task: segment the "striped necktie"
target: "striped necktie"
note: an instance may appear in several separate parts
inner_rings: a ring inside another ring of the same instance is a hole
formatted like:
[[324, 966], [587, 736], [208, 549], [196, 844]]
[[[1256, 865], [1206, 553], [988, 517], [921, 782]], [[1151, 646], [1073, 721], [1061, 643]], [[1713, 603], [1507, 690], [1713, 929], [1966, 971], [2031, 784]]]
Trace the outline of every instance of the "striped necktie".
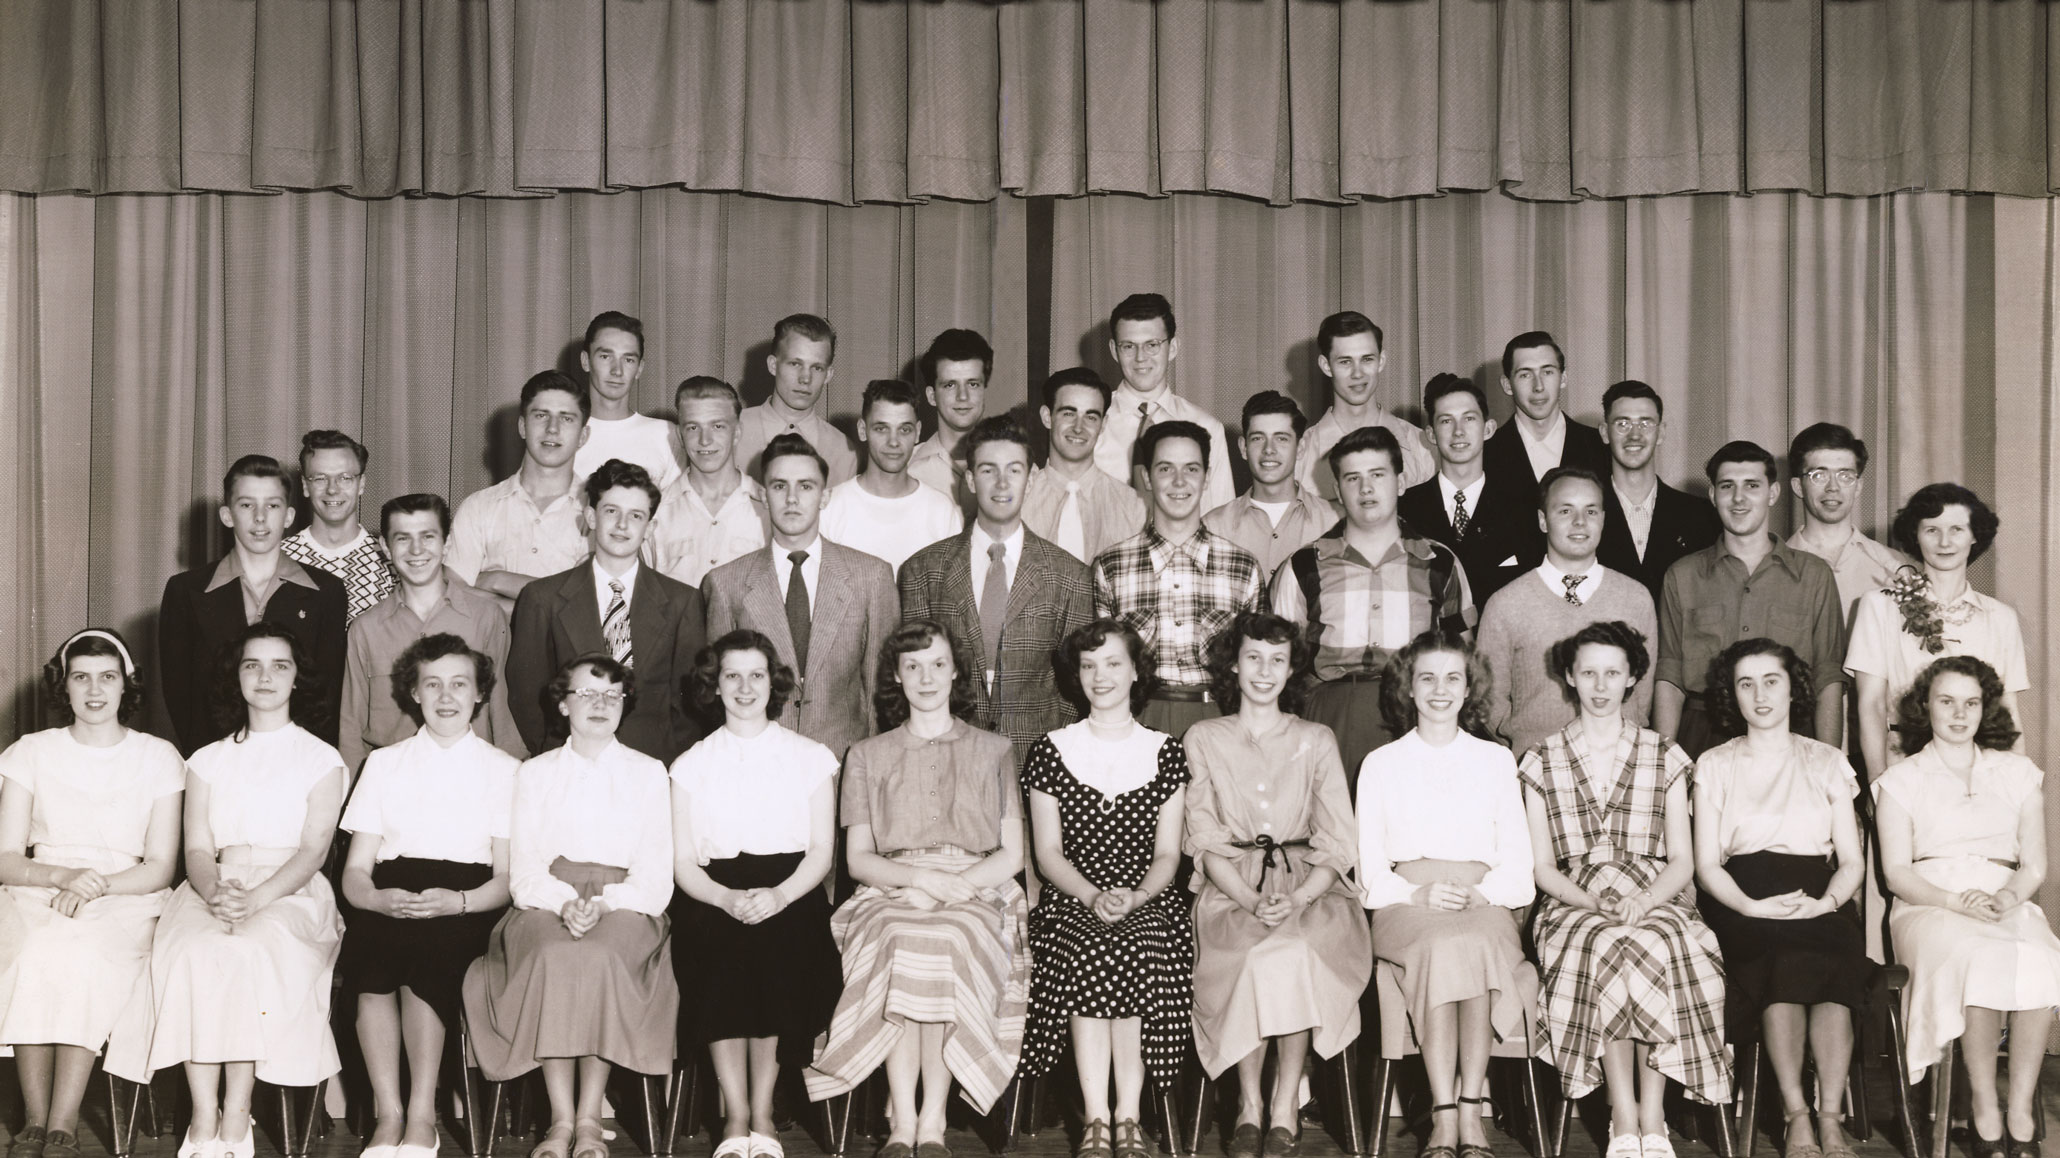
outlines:
[[611, 599], [603, 620], [603, 634], [614, 658], [626, 668], [633, 668], [632, 640], [624, 585], [618, 580], [610, 580], [609, 585]]

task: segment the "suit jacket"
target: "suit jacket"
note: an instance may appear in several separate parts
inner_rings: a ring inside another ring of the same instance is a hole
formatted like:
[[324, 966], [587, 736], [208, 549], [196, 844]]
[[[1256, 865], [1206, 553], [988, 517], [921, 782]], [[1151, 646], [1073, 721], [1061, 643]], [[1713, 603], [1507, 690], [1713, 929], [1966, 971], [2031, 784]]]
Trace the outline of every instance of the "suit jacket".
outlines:
[[975, 723], [1010, 738], [1019, 764], [1039, 737], [1078, 718], [1078, 710], [1058, 692], [1053, 657], [1067, 634], [1093, 620], [1093, 590], [1088, 567], [1063, 549], [1025, 529], [1016, 572], [1009, 589], [997, 671], [987, 672], [994, 649], [984, 636], [971, 578], [972, 527], [922, 549], [905, 561], [898, 576], [903, 620], [932, 619], [950, 631], [974, 666]]
[[[631, 596], [630, 627], [636, 706], [622, 717], [616, 737], [627, 746], [668, 764], [705, 733], [691, 699], [695, 659], [704, 645], [704, 611], [701, 593], [647, 565], [639, 568]], [[579, 656], [611, 653], [603, 632], [591, 559], [562, 572], [534, 580], [523, 588], [515, 603], [506, 671], [509, 709], [529, 750], [536, 755], [563, 742], [550, 725], [555, 711], [541, 701], [544, 690], [563, 665]]]
[[[1488, 439], [1482, 455], [1489, 488], [1503, 492], [1509, 502], [1519, 508], [1537, 509], [1540, 478], [1533, 470], [1518, 428], [1518, 419], [1513, 417]], [[1565, 438], [1559, 465], [1586, 468], [1606, 482], [1610, 478], [1612, 459], [1598, 429], [1567, 418]], [[1545, 537], [1534, 518], [1524, 520], [1513, 529], [1520, 535], [1524, 550], [1520, 553], [1526, 569], [1533, 569], [1544, 559]]]
[[1604, 566], [1631, 576], [1647, 586], [1657, 604], [1662, 592], [1665, 574], [1676, 560], [1715, 544], [1723, 529], [1713, 506], [1703, 497], [1677, 490], [1660, 481], [1645, 558], [1640, 560], [1623, 509], [1613, 486], [1604, 487], [1605, 522], [1597, 557]]
[[1526, 521], [1535, 525], [1535, 503], [1522, 507], [1506, 492], [1499, 492], [1491, 485], [1485, 486], [1470, 518], [1464, 540], [1455, 534], [1445, 508], [1437, 476], [1406, 491], [1398, 502], [1398, 515], [1413, 532], [1449, 547], [1461, 561], [1475, 606], [1482, 607], [1498, 589], [1536, 566], [1524, 562], [1529, 540], [1518, 528]]
[[[810, 650], [796, 698], [783, 721], [796, 731], [830, 748], [841, 761], [850, 744], [877, 731], [872, 699], [880, 649], [901, 619], [892, 569], [884, 560], [821, 538], [821, 569], [810, 620]], [[782, 593], [769, 545], [712, 569], [704, 579], [709, 639], [715, 639], [746, 626], [771, 638], [784, 662], [797, 667]]]
[[[177, 746], [185, 757], [234, 731], [217, 723], [217, 709], [225, 689], [220, 666], [222, 649], [247, 626], [240, 581], [230, 581], [208, 590], [222, 564], [218, 562], [171, 576], [163, 591], [158, 628], [160, 685]], [[333, 746], [338, 740], [338, 720], [346, 662], [347, 595], [343, 582], [318, 568], [299, 568], [314, 584], [313, 589], [294, 581], [280, 581], [267, 601], [262, 620], [285, 627], [296, 638], [313, 665], [311, 677], [321, 681], [321, 716], [309, 730]], [[279, 566], [300, 567], [282, 557]]]

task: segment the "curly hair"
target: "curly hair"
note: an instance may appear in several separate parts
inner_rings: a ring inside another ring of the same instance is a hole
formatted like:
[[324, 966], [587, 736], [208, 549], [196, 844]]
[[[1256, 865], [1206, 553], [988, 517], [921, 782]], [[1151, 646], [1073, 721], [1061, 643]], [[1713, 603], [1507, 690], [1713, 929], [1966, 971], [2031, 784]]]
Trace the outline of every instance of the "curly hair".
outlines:
[[884, 734], [910, 719], [911, 709], [900, 681], [898, 665], [902, 656], [923, 650], [941, 639], [952, 658], [954, 668], [949, 704], [950, 714], [961, 719], [970, 718], [976, 702], [973, 681], [973, 667], [962, 643], [946, 627], [932, 620], [909, 620], [903, 622], [883, 643], [878, 663], [873, 700], [879, 728]]
[[85, 631], [103, 634], [78, 633], [64, 643], [41, 671], [46, 704], [59, 726], [69, 725], [75, 718], [66, 688], [71, 660], [89, 655], [116, 659], [124, 674], [123, 690], [116, 712], [117, 722], [129, 725], [143, 706], [146, 690], [139, 671], [132, 670], [132, 652], [125, 638], [111, 628], [89, 628]]
[[546, 711], [546, 731], [552, 747], [568, 738], [570, 733], [569, 717], [558, 709], [570, 696], [573, 676], [581, 668], [591, 669], [595, 675], [620, 687], [623, 693], [622, 715], [625, 719], [637, 704], [637, 695], [632, 672], [609, 654], [597, 652], [576, 657], [562, 665], [539, 694]]
[[289, 719], [293, 723], [318, 734], [327, 726], [329, 711], [323, 692], [323, 678], [300, 639], [284, 626], [262, 620], [246, 627], [223, 646], [217, 656], [217, 676], [216, 723], [240, 740], [247, 730], [249, 711], [241, 690], [240, 671], [247, 643], [262, 639], [275, 639], [287, 642], [295, 669], [295, 677], [289, 700]]
[[1298, 715], [1303, 711], [1313, 684], [1314, 649], [1309, 644], [1306, 632], [1286, 618], [1269, 612], [1248, 611], [1239, 614], [1233, 621], [1210, 639], [1206, 651], [1206, 666], [1211, 674], [1211, 694], [1226, 714], [1237, 712], [1241, 701], [1237, 666], [1244, 640], [1290, 645], [1289, 676], [1280, 693], [1279, 706], [1282, 711]]
[[1621, 620], [1591, 622], [1579, 631], [1553, 645], [1547, 655], [1549, 673], [1562, 684], [1563, 695], [1578, 706], [1579, 698], [1570, 680], [1580, 648], [1590, 644], [1614, 647], [1624, 652], [1629, 669], [1629, 684], [1625, 693], [1628, 699], [1629, 687], [1644, 679], [1650, 669], [1651, 659], [1644, 634]]
[[1814, 677], [1809, 665], [1789, 646], [1769, 638], [1757, 637], [1734, 642], [1712, 659], [1708, 665], [1706, 686], [1712, 723], [1718, 735], [1728, 737], [1743, 735], [1747, 728], [1735, 685], [1737, 664], [1744, 659], [1755, 656], [1773, 656], [1781, 661], [1790, 683], [1789, 730], [1809, 734], [1813, 729], [1815, 696]]
[[798, 681], [793, 669], [782, 661], [773, 642], [761, 632], [741, 627], [720, 637], [697, 654], [689, 685], [693, 702], [707, 720], [719, 725], [725, 716], [720, 694], [720, 676], [723, 657], [733, 652], [756, 650], [765, 656], [768, 665], [769, 687], [766, 716], [770, 720], [777, 720], [797, 689]]
[[1441, 628], [1432, 628], [1415, 637], [1409, 644], [1392, 655], [1382, 673], [1380, 707], [1384, 723], [1397, 738], [1416, 728], [1418, 717], [1413, 691], [1416, 660], [1423, 655], [1441, 652], [1457, 654], [1463, 658], [1467, 679], [1466, 697], [1460, 709], [1458, 723], [1462, 730], [1481, 739], [1497, 742], [1487, 723], [1487, 702], [1493, 688], [1493, 673], [1464, 635]]
[[1929, 716], [1928, 699], [1937, 676], [1948, 674], [1964, 675], [1978, 681], [1982, 700], [1982, 717], [1973, 740], [1980, 749], [2009, 750], [2021, 735], [2011, 712], [2004, 702], [2006, 691], [1999, 675], [1992, 666], [1974, 656], [1945, 656], [1934, 661], [1921, 671], [1898, 705], [1897, 729], [1904, 752], [1914, 754], [1930, 743], [1934, 735]]
[[1969, 489], [1954, 483], [1942, 482], [1927, 485], [1916, 491], [1894, 517], [1890, 532], [1891, 544], [1920, 562], [1923, 558], [1918, 538], [1919, 523], [1940, 516], [1949, 505], [1962, 505], [1969, 511], [1969, 523], [1974, 542], [1966, 560], [1970, 566], [1981, 558], [1991, 546], [2000, 526], [2000, 520], [1981, 498]]
[[419, 725], [425, 724], [425, 713], [413, 694], [418, 686], [421, 666], [436, 660], [457, 656], [468, 657], [473, 664], [476, 699], [471, 718], [476, 720], [487, 704], [497, 682], [492, 657], [474, 649], [461, 637], [451, 633], [436, 633], [416, 639], [396, 659], [390, 670], [390, 695], [403, 714]]
[[1085, 712], [1090, 704], [1080, 678], [1081, 656], [1103, 647], [1112, 637], [1121, 640], [1136, 670], [1136, 677], [1130, 692], [1130, 704], [1133, 714], [1141, 712], [1160, 682], [1156, 674], [1157, 662], [1155, 653], [1132, 627], [1116, 618], [1101, 618], [1077, 628], [1064, 639], [1056, 657], [1057, 667], [1055, 674], [1060, 691]]

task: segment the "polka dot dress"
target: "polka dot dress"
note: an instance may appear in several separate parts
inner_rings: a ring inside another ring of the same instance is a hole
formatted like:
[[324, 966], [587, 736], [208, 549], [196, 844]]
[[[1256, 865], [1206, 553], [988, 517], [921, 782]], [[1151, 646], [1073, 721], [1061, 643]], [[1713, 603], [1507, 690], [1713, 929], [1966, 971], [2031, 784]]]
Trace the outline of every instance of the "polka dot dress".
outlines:
[[[1069, 1015], [1097, 1018], [1141, 1017], [1143, 1060], [1154, 1083], [1165, 1089], [1174, 1081], [1190, 1049], [1194, 939], [1187, 897], [1170, 887], [1112, 927], [1077, 900], [1048, 886], [1030, 917], [1030, 940], [1034, 956], [1031, 1002], [1021, 1070], [1028, 1077], [1047, 1073], [1058, 1063], [1067, 1043]], [[1158, 772], [1152, 780], [1111, 800], [1076, 779], [1049, 738], [1039, 739], [1028, 754], [1022, 777], [1024, 787], [1052, 795], [1060, 804], [1063, 854], [1098, 889], [1139, 887], [1151, 865], [1161, 807], [1190, 779], [1182, 745], [1169, 739], [1158, 748]]]

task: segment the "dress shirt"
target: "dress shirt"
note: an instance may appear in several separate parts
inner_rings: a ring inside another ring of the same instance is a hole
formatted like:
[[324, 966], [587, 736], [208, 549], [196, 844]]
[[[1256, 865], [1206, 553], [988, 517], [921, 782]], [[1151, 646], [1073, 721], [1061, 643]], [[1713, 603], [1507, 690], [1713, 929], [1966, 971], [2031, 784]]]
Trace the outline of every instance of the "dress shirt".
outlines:
[[1150, 523], [1143, 531], [1100, 554], [1091, 566], [1097, 616], [1124, 620], [1157, 655], [1157, 675], [1168, 684], [1205, 687], [1211, 680], [1206, 654], [1208, 642], [1240, 612], [1262, 607], [1266, 581], [1255, 558], [1202, 526], [1185, 543], [1172, 544]]
[[1528, 821], [1519, 785], [1516, 760], [1507, 748], [1461, 731], [1444, 747], [1434, 747], [1414, 731], [1368, 754], [1359, 771], [1357, 798], [1360, 849], [1359, 875], [1366, 907], [1376, 909], [1409, 902], [1417, 887], [1393, 871], [1393, 865], [1423, 859], [1482, 863], [1488, 871], [1476, 887], [1491, 904], [1514, 909], [1535, 899], [1534, 866]]
[[794, 420], [770, 398], [766, 403], [745, 409], [740, 416], [736, 459], [750, 475], [762, 481], [762, 452], [773, 437], [781, 433], [799, 433], [826, 461], [830, 470], [825, 486], [834, 487], [856, 476], [859, 464], [857, 456], [845, 434], [823, 417], [819, 409]]
[[[906, 472], [922, 483], [947, 495], [963, 513], [973, 512], [974, 507], [967, 476], [967, 466], [963, 459], [944, 449], [936, 434], [918, 444], [911, 456]], [[962, 438], [959, 445], [965, 446]]]
[[1336, 507], [1315, 492], [1298, 484], [1277, 522], [1247, 493], [1204, 515], [1204, 526], [1253, 555], [1259, 561], [1263, 575], [1270, 578], [1293, 553], [1336, 525], [1340, 517]]
[[[1337, 488], [1327, 460], [1329, 450], [1353, 429], [1379, 425], [1393, 433], [1402, 452], [1402, 477], [1398, 488], [1403, 490], [1429, 479], [1437, 470], [1437, 459], [1423, 441], [1423, 430], [1383, 408], [1368, 422], [1349, 429], [1333, 407], [1306, 428], [1299, 449], [1296, 478], [1299, 483], [1328, 500], [1336, 500]], [[1470, 505], [1477, 496], [1469, 493]]]
[[500, 570], [537, 578], [570, 569], [589, 554], [589, 542], [578, 524], [583, 505], [577, 486], [540, 507], [520, 484], [520, 472], [463, 499], [454, 517], [445, 563], [468, 583], [476, 584], [480, 572]]
[[662, 491], [673, 483], [682, 472], [673, 451], [673, 425], [665, 420], [634, 413], [627, 418], [611, 420], [590, 418], [587, 424], [588, 438], [575, 452], [574, 473], [582, 481], [610, 459], [617, 459], [642, 467]]
[[669, 577], [697, 588], [709, 570], [764, 546], [769, 540], [769, 522], [761, 485], [743, 474], [717, 510], [712, 511], [692, 483], [692, 472], [684, 472], [664, 493], [644, 544], [644, 560]]
[[[1082, 523], [1085, 552], [1080, 562], [1091, 563], [1104, 550], [1140, 532], [1147, 521], [1148, 509], [1143, 499], [1125, 481], [1120, 482], [1101, 470], [1090, 467], [1078, 480], [1078, 508]], [[1062, 546], [1058, 537], [1059, 522], [1067, 497], [1068, 480], [1050, 468], [1033, 469], [1023, 491], [1022, 507], [1024, 524], [1041, 538]]]
[[[1577, 597], [1584, 605], [1593, 599], [1603, 583], [1607, 569], [1591, 560], [1590, 565], [1573, 589]], [[1557, 598], [1564, 600], [1567, 592], [1564, 578], [1571, 573], [1562, 571], [1553, 564], [1548, 557], [1535, 571], [1550, 592]]]
[[[445, 594], [425, 621], [405, 604], [405, 592], [397, 589], [349, 627], [338, 746], [353, 773], [362, 767], [369, 751], [407, 739], [418, 728], [392, 697], [392, 666], [406, 648], [424, 636], [441, 633], [457, 634], [472, 649], [488, 656], [498, 674], [503, 671], [510, 642], [509, 620], [497, 601], [467, 584], [447, 567]], [[518, 759], [528, 755], [508, 705], [505, 680], [497, 680], [484, 711], [472, 722], [475, 732]]]
[[1543, 439], [1533, 440], [1520, 417], [1512, 417], [1522, 447], [1530, 463], [1534, 475], [1541, 483], [1548, 472], [1562, 464], [1567, 431], [1565, 412], [1555, 410], [1551, 425]]
[[964, 526], [963, 514], [947, 493], [917, 481], [909, 494], [893, 498], [880, 497], [865, 488], [863, 475], [831, 488], [822, 509], [820, 532], [832, 541], [883, 559], [897, 570], [908, 557], [932, 543], [956, 535]]
[[344, 584], [347, 600], [346, 623], [353, 622], [398, 585], [398, 576], [382, 545], [360, 525], [353, 540], [342, 548], [333, 550], [316, 541], [310, 528], [304, 528], [283, 542], [281, 551], [284, 556], [306, 567], [314, 567], [335, 576]]
[[242, 597], [246, 624], [254, 625], [263, 618], [266, 605], [281, 583], [291, 582], [318, 592], [319, 587], [301, 564], [282, 553], [276, 562], [273, 577], [260, 589], [252, 586], [241, 569], [239, 553], [232, 549], [218, 563], [204, 590], [210, 593], [232, 582], [238, 583]]
[[2014, 861], [2019, 860], [2019, 816], [2025, 799], [2042, 785], [2043, 773], [2029, 758], [2013, 752], [1979, 748], [1965, 780], [1950, 768], [1930, 745], [1909, 758], [1891, 765], [1871, 786], [1875, 798], [1892, 797], [1912, 820], [1910, 857], [1915, 860], [1968, 856]]
[[1625, 517], [1625, 525], [1630, 534], [1638, 556], [1642, 560], [1646, 553], [1660, 492], [1659, 486], [1655, 484], [1642, 503], [1634, 503], [1616, 483], [1613, 477], [1611, 484]]
[[696, 845], [693, 851], [700, 865], [744, 855], [774, 855], [808, 851], [812, 833], [811, 797], [817, 788], [836, 777], [839, 762], [829, 748], [771, 721], [757, 736], [743, 737], [725, 726], [716, 729], [674, 761], [669, 777], [683, 796]]
[[[1463, 569], [1449, 548], [1425, 538], [1403, 535], [1375, 562], [1369, 562], [1345, 540], [1341, 529], [1323, 535], [1305, 549], [1313, 553], [1319, 604], [1311, 609], [1293, 566], [1283, 567], [1273, 578], [1271, 597], [1273, 610], [1301, 626], [1317, 625], [1314, 671], [1320, 680], [1334, 680], [1352, 673], [1380, 673], [1393, 653], [1435, 625], [1460, 633], [1470, 632], [1478, 618]], [[1434, 590], [1434, 562], [1444, 560], [1435, 570], [1444, 574], [1442, 590]]]
[[[976, 521], [971, 534], [969, 557], [971, 588], [977, 601], [983, 590], [990, 562], [989, 549], [996, 541], [986, 531], [983, 525]], [[999, 540], [1004, 548], [1003, 560], [1005, 583], [1012, 588], [1021, 561], [1024, 538], [1024, 526], [1020, 521], [1007, 539]]]
[[414, 736], [374, 752], [368, 759], [338, 826], [346, 831], [382, 837], [376, 861], [406, 857], [474, 864], [492, 864], [492, 840], [510, 838], [515, 778], [520, 761], [469, 732], [447, 749], [423, 726]]
[[1749, 575], [1743, 563], [1728, 552], [1723, 539], [1676, 562], [1666, 575], [1659, 607], [1659, 642], [1653, 676], [1695, 695], [1704, 692], [1709, 662], [1733, 642], [1763, 636], [1790, 646], [1809, 666], [1819, 690], [1845, 679], [1846, 623], [1835, 580], [1827, 564], [1813, 555], [1795, 550], [1769, 535], [1771, 550]]
[[1094, 453], [1096, 465], [1111, 477], [1127, 485], [1132, 484], [1132, 449], [1140, 433], [1140, 406], [1149, 406], [1153, 423], [1175, 420], [1193, 422], [1209, 433], [1208, 472], [1201, 508], [1205, 511], [1218, 507], [1236, 497], [1227, 437], [1223, 424], [1205, 409], [1164, 386], [1155, 397], [1148, 397], [1124, 382], [1115, 389], [1106, 413], [1103, 429]]
[[785, 548], [776, 543], [771, 544], [772, 562], [783, 600], [789, 587], [794, 565], [789, 556], [792, 550], [805, 550], [808, 555], [802, 565], [802, 572], [806, 585], [806, 592], [812, 613], [816, 604], [820, 590], [823, 538], [819, 535], [803, 548]]
[[1880, 543], [1854, 530], [1839, 546], [1828, 554], [1818, 551], [1799, 530], [1786, 541], [1789, 547], [1817, 555], [1831, 567], [1849, 623], [1863, 595], [1888, 588], [1900, 567], [1917, 565], [1901, 552]]
[[1448, 523], [1454, 521], [1457, 509], [1456, 496], [1464, 493], [1469, 522], [1479, 517], [1481, 500], [1485, 491], [1486, 477], [1484, 473], [1476, 477], [1473, 482], [1461, 488], [1441, 472], [1436, 476]]
[[624, 909], [656, 917], [665, 913], [673, 891], [671, 808], [664, 765], [614, 740], [592, 760], [577, 753], [569, 742], [523, 763], [517, 772], [511, 826], [511, 892], [515, 907], [557, 912], [580, 895], [572, 885], [552, 875], [550, 866], [557, 858], [623, 868], [627, 879], [604, 887], [598, 897], [610, 909]]
[[595, 580], [597, 610], [600, 621], [605, 625], [609, 609], [615, 596], [609, 584], [618, 583], [623, 587], [622, 596], [626, 609], [633, 608], [635, 587], [640, 565], [633, 560], [628, 568], [620, 576], [612, 575], [604, 569], [598, 556], [594, 556], [591, 568]]

